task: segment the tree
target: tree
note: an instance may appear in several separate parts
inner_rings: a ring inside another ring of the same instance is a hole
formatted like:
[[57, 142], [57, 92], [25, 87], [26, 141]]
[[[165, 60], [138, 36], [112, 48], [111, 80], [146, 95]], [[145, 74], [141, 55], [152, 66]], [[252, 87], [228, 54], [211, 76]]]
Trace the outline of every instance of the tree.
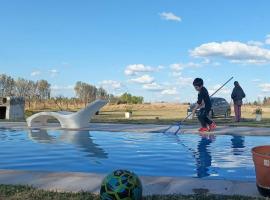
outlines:
[[264, 105], [266, 105], [270, 103], [270, 97], [264, 97], [263, 102]]
[[101, 87], [97, 89], [97, 98], [104, 99], [109, 99], [109, 95], [106, 90]]
[[37, 82], [37, 86], [38, 98], [40, 101], [43, 101], [43, 106], [45, 109], [45, 100], [50, 99], [50, 91], [51, 93], [50, 85], [47, 80], [41, 80]]
[[0, 91], [2, 96], [12, 96], [14, 92], [15, 86], [15, 82], [13, 78], [4, 74], [1, 74], [0, 77]]
[[112, 95], [114, 94], [109, 94], [109, 95], [108, 99], [110, 103], [115, 104], [119, 103], [120, 102], [120, 98], [116, 96]]
[[29, 108], [30, 110], [31, 105], [31, 101], [38, 99], [37, 83], [33, 81], [30, 80], [28, 83], [28, 88], [27, 95], [26, 100], [27, 98]]
[[63, 111], [63, 106], [66, 105], [66, 109], [68, 109], [69, 101], [69, 99], [68, 98], [61, 95], [51, 98], [60, 110]]
[[39, 80], [37, 83], [37, 89], [38, 95], [40, 99], [41, 100], [45, 100], [50, 98], [50, 91], [51, 93], [50, 85], [47, 80]]
[[128, 103], [131, 103], [132, 101], [132, 95], [131, 94], [126, 92], [127, 93], [122, 94], [120, 97], [121, 103], [126, 103], [124, 104]]
[[132, 96], [132, 99], [131, 100], [133, 104], [139, 104], [143, 103], [143, 97], [139, 96]]
[[15, 87], [16, 85], [15, 89], [16, 93], [15, 92], [16, 96], [20, 96], [26, 98], [26, 96], [30, 96], [28, 95], [29, 87], [29, 81], [22, 78], [18, 78], [15, 82]]
[[75, 86], [74, 89], [77, 97], [84, 102], [85, 105], [85, 107], [88, 102], [91, 102], [95, 100], [97, 95], [97, 88], [95, 86], [79, 81], [78, 81]]
[[136, 104], [140, 104], [143, 103], [143, 97], [139, 96], [133, 96], [129, 93], [125, 93], [121, 95], [120, 98], [120, 103]]

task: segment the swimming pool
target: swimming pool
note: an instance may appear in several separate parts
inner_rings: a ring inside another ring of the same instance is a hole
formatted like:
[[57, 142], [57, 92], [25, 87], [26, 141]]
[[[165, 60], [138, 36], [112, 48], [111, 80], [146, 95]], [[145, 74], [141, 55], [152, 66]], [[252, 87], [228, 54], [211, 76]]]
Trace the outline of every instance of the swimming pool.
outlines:
[[159, 133], [132, 133], [122, 132], [82, 131], [50, 130], [16, 130], [4, 129], [0, 131], [0, 169], [12, 169], [42, 171], [50, 171], [107, 173], [119, 168], [128, 169], [133, 171], [139, 175], [160, 176], [193, 177], [212, 179], [243, 180], [255, 180], [255, 173], [251, 153], [251, 148], [255, 146], [269, 144], [270, 142], [270, 137], [264, 136], [211, 135], [209, 136], [202, 136], [194, 134], [170, 135]]

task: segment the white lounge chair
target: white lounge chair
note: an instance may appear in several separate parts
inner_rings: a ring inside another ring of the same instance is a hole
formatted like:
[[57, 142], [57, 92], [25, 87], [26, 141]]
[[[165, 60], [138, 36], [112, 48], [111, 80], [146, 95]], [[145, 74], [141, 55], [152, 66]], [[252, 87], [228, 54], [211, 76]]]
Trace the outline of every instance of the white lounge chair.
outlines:
[[48, 119], [52, 119], [53, 118], [57, 119], [60, 123], [61, 127], [67, 129], [75, 129], [88, 128], [90, 119], [98, 111], [105, 105], [106, 105], [108, 101], [104, 100], [95, 100], [95, 101], [89, 104], [84, 108], [75, 113], [69, 112], [43, 112], [37, 113], [31, 116], [26, 119], [28, 127], [34, 127], [42, 125], [43, 126], [47, 124]]

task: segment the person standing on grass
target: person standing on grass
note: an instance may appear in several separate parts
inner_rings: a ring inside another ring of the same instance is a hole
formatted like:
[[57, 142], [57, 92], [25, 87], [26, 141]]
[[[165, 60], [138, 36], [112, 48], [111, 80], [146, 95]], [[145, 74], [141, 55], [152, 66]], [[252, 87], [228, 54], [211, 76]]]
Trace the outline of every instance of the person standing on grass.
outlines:
[[239, 84], [238, 81], [235, 81], [234, 84], [234, 88], [232, 92], [231, 97], [233, 99], [234, 105], [235, 118], [235, 122], [239, 122], [241, 118], [241, 113], [242, 99], [246, 96], [243, 90]]
[[198, 98], [197, 103], [195, 107], [192, 112], [194, 117], [194, 115], [195, 113], [198, 108], [200, 108], [198, 116], [198, 118], [201, 124], [201, 129], [200, 127], [199, 132], [203, 132], [215, 130], [216, 126], [215, 122], [214, 122], [208, 118], [209, 112], [211, 111], [211, 107], [212, 107], [210, 98], [207, 90], [203, 85], [203, 81], [201, 78], [197, 78], [195, 79], [194, 78], [193, 84], [194, 88], [198, 91]]

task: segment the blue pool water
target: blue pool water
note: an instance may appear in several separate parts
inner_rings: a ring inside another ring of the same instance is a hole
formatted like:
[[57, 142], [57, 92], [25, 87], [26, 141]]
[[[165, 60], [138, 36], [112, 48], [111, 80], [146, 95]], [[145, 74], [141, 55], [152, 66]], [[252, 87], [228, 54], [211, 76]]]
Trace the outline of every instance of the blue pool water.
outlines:
[[195, 177], [213, 179], [244, 180], [255, 180], [255, 173], [251, 153], [251, 148], [255, 146], [269, 144], [270, 142], [270, 137], [264, 136], [250, 136], [220, 135], [207, 137], [194, 134], [170, 135], [159, 133], [134, 133], [120, 132], [80, 131], [50, 130], [0, 130], [0, 169], [12, 169], [46, 171], [59, 171], [88, 172], [107, 173], [119, 168], [128, 169], [133, 171], [139, 175], [162, 176]]

